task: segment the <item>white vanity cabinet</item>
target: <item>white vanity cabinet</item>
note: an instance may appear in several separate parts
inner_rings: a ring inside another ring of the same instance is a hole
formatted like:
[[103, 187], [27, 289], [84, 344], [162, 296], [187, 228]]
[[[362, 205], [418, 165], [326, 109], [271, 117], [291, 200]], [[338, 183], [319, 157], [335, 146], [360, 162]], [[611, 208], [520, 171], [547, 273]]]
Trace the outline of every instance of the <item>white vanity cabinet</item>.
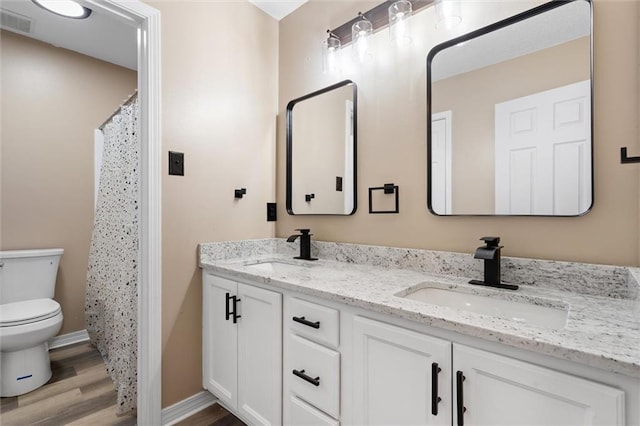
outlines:
[[515, 359], [433, 337], [409, 329], [355, 315], [353, 319], [353, 424], [436, 425], [607, 425], [624, 425], [624, 392], [616, 388]]
[[588, 425], [627, 426], [640, 424], [640, 380], [570, 361], [398, 317], [384, 309], [364, 308], [286, 288], [276, 292], [259, 282], [253, 285], [216, 276], [205, 270], [203, 277], [203, 386], [246, 423], [301, 426], [378, 425]]
[[624, 391], [615, 388], [507, 357], [460, 345], [453, 344], [454, 398], [454, 416], [456, 425], [568, 425], [603, 425], [611, 426], [624, 424]]
[[205, 272], [203, 276], [203, 385], [228, 407], [252, 424], [275, 425], [281, 424], [282, 384], [282, 294], [219, 277]]

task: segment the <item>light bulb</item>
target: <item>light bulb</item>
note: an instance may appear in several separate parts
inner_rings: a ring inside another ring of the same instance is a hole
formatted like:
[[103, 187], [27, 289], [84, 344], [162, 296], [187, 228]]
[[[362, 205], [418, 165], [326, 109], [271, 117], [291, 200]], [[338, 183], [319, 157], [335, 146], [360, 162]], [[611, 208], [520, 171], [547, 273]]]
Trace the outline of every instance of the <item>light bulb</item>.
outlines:
[[340, 39], [328, 30], [329, 37], [323, 41], [323, 51], [322, 49], [323, 57], [323, 73], [327, 74], [338, 73], [339, 71], [339, 51], [341, 44]]
[[32, 0], [35, 4], [55, 14], [66, 17], [80, 19], [86, 18], [91, 14], [91, 10], [71, 0]]
[[462, 19], [460, 3], [459, 0], [435, 0], [436, 25], [436, 29], [451, 29], [461, 23]]
[[373, 58], [372, 48], [370, 40], [373, 33], [373, 24], [361, 14], [359, 15], [363, 18], [352, 25], [352, 48], [355, 57], [358, 62], [363, 63]]
[[412, 12], [412, 6], [410, 1], [406, 0], [400, 0], [395, 2], [388, 8], [390, 39], [399, 46], [411, 44], [412, 40], [410, 26], [408, 20]]

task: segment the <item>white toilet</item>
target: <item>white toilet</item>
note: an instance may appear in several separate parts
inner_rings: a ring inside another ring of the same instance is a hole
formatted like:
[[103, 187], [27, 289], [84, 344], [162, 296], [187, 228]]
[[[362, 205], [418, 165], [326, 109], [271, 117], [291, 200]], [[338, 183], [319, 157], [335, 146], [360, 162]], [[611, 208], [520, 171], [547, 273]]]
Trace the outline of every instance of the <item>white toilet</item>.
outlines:
[[45, 384], [52, 376], [47, 341], [58, 333], [62, 325], [63, 317], [59, 303], [53, 300], [57, 272], [63, 249], [0, 251], [0, 396], [9, 397], [27, 393]]

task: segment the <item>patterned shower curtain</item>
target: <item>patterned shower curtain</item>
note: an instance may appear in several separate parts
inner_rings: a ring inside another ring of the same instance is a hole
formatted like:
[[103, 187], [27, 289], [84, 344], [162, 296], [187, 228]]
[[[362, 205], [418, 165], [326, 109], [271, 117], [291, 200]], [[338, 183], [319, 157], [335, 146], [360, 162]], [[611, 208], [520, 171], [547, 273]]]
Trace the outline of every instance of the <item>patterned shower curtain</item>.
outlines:
[[123, 414], [136, 409], [137, 395], [137, 296], [139, 253], [139, 158], [140, 146], [138, 134], [138, 101], [137, 97], [123, 107], [103, 128], [104, 140], [103, 159], [89, 259], [85, 305], [86, 327], [92, 342], [103, 356], [109, 373], [114, 382], [117, 393], [117, 414]]

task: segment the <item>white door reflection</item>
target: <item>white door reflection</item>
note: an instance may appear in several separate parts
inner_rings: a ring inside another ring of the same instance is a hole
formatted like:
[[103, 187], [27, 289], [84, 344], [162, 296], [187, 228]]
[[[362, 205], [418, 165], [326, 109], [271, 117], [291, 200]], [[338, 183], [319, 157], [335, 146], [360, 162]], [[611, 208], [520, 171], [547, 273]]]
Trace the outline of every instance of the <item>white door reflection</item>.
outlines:
[[590, 81], [587, 80], [497, 104], [495, 110], [495, 213], [515, 215], [578, 215], [588, 210], [591, 204], [591, 180], [590, 167], [591, 161], [590, 138], [591, 127], [589, 110], [590, 106]]

